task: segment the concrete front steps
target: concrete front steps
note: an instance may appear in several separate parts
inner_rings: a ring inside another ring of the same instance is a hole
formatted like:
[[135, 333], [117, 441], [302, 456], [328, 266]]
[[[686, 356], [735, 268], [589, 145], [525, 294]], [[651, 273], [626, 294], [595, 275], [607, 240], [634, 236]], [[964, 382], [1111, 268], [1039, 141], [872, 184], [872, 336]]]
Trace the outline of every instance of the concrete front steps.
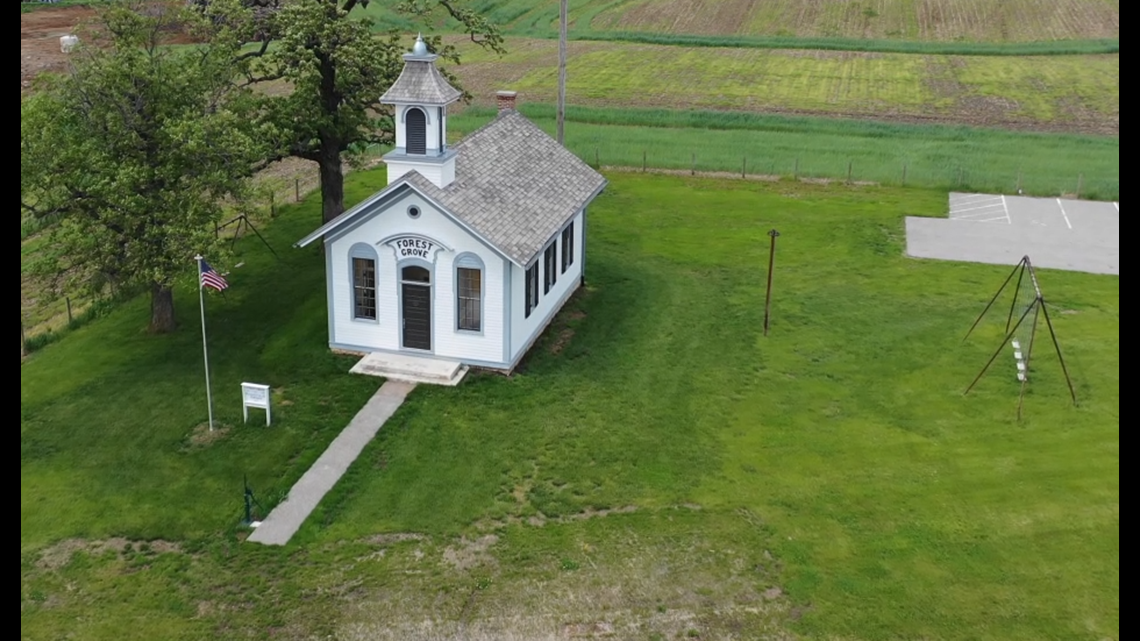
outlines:
[[400, 354], [373, 352], [361, 359], [349, 372], [354, 373], [375, 376], [403, 382], [455, 386], [463, 379], [469, 368], [459, 362]]

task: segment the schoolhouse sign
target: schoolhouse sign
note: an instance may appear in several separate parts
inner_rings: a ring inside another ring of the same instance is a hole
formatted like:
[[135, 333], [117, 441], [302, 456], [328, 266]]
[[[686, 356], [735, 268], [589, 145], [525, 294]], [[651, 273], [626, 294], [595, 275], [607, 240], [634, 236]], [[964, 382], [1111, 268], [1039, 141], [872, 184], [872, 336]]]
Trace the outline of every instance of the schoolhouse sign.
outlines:
[[434, 251], [438, 248], [438, 245], [432, 241], [423, 238], [411, 236], [401, 236], [391, 240], [387, 243], [396, 250], [396, 254], [399, 259], [410, 258], [418, 258], [430, 260]]

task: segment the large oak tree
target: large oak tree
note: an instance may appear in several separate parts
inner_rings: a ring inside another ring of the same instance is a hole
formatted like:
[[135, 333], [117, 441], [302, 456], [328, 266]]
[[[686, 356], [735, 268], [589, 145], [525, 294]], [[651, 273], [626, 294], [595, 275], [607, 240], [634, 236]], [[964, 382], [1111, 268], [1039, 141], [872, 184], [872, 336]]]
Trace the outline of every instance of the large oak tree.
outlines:
[[[403, 67], [403, 56], [412, 44], [393, 35], [377, 37], [370, 17], [364, 14], [369, 0], [292, 0], [281, 5], [261, 32], [268, 34], [262, 41], [260, 50], [246, 54], [258, 62], [251, 67], [249, 81], [284, 80], [292, 90], [269, 99], [265, 108], [273, 125], [290, 133], [280, 149], [281, 156], [294, 156], [314, 161], [319, 165], [323, 221], [330, 220], [344, 211], [343, 161], [356, 159], [371, 146], [392, 144], [394, 131], [390, 109], [378, 103], [381, 95], [396, 81]], [[386, 7], [393, 11], [429, 22], [437, 12], [452, 18], [471, 39], [493, 50], [502, 52], [502, 39], [494, 25], [458, 0], [406, 0]], [[444, 59], [459, 62], [455, 47], [445, 46], [437, 35], [426, 39], [430, 49]]]
[[[241, 86], [233, 64], [247, 35], [226, 27], [232, 20], [213, 19], [232, 8], [224, 2], [213, 3], [206, 16], [180, 6], [119, 2], [104, 5], [91, 29], [85, 32], [65, 74], [47, 78], [21, 106], [21, 200], [24, 211], [52, 221], [47, 269], [85, 283], [98, 275], [123, 285], [149, 289], [152, 303], [149, 330], [162, 334], [175, 328], [172, 284], [193, 269], [193, 256], [216, 248], [215, 225], [223, 214], [223, 202], [238, 202], [256, 162], [267, 155], [266, 144], [279, 139], [279, 135], [253, 117], [256, 100]], [[203, 44], [167, 47], [173, 34], [189, 32]]]

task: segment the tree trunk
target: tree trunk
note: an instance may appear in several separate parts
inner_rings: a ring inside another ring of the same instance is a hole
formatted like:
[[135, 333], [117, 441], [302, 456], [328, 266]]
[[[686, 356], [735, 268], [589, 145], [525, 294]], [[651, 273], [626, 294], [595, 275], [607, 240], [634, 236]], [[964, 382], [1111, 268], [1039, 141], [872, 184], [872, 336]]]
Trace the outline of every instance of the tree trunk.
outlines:
[[318, 163], [319, 167], [322, 202], [322, 210], [323, 222], [328, 222], [345, 211], [344, 200], [344, 178], [339, 145], [329, 141], [322, 140]]
[[148, 332], [157, 334], [169, 333], [175, 330], [176, 326], [174, 314], [173, 292], [170, 287], [154, 283], [151, 288], [152, 303], [151, 308], [152, 315]]

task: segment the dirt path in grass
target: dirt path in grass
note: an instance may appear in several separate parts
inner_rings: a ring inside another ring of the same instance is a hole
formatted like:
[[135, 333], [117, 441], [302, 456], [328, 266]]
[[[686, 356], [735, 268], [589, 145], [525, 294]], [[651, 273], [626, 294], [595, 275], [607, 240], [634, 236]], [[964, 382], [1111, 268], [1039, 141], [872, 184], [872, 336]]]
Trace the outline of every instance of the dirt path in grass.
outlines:
[[57, 71], [65, 68], [67, 57], [60, 49], [60, 37], [70, 34], [80, 22], [93, 16], [95, 12], [91, 8], [76, 6], [40, 9], [21, 14], [21, 87], [23, 92], [28, 90], [34, 77], [46, 71]]

